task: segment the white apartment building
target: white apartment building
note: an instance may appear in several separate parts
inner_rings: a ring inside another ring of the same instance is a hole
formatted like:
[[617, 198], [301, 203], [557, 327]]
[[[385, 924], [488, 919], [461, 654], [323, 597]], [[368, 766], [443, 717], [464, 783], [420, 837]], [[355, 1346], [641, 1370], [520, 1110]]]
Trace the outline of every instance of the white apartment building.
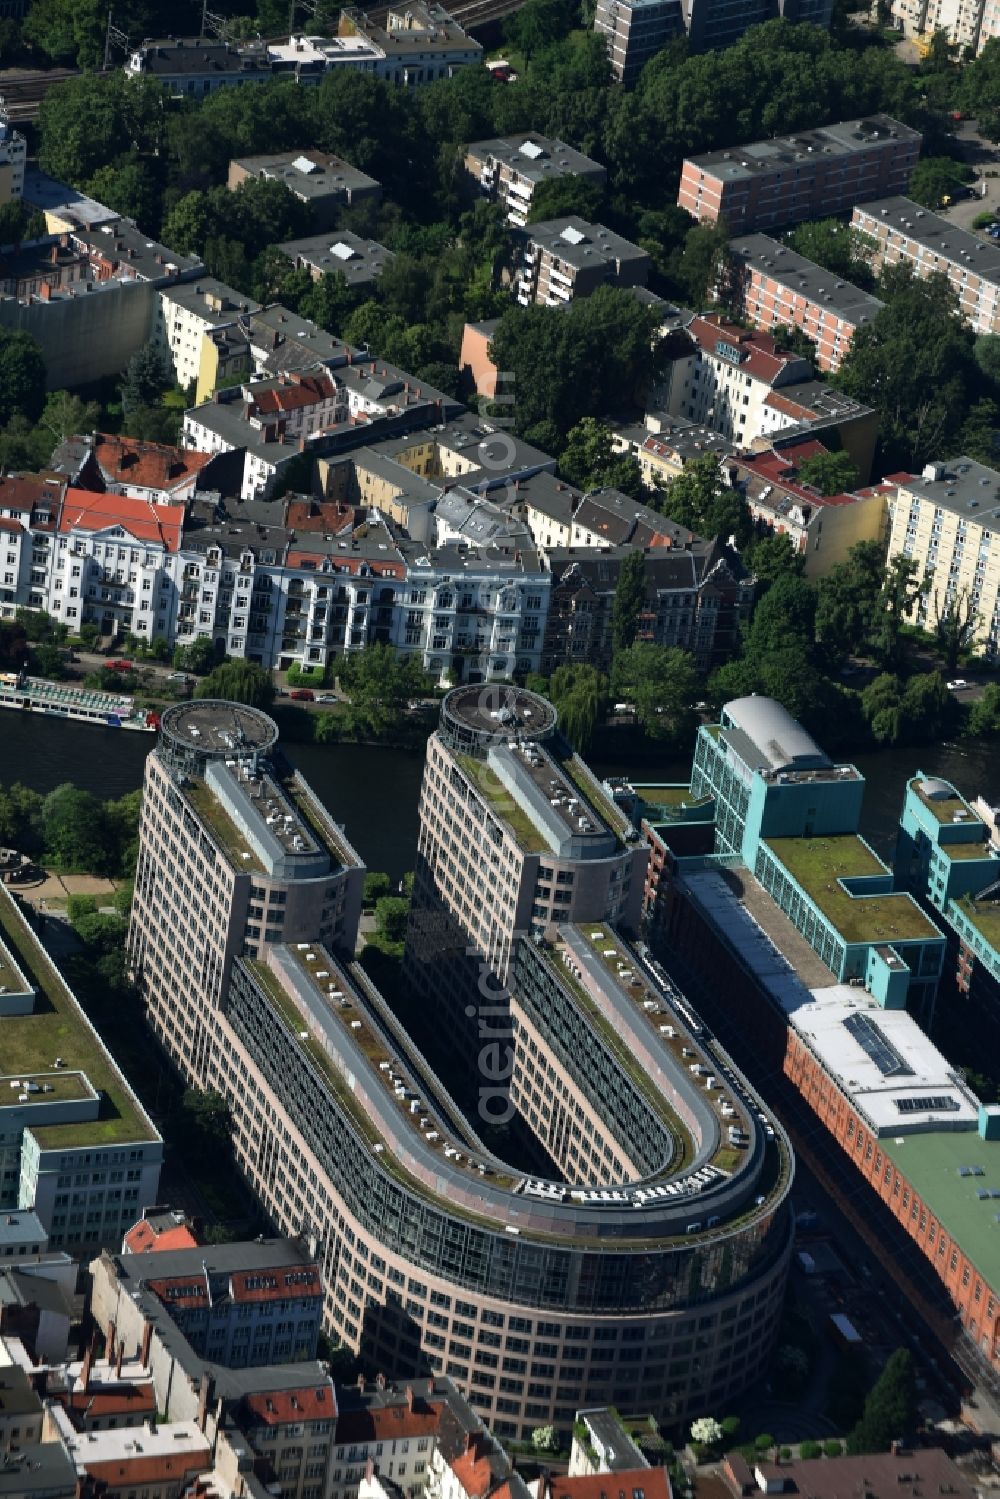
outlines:
[[994, 664], [1000, 657], [1000, 473], [962, 456], [948, 462], [927, 464], [921, 475], [903, 479], [890, 497], [889, 559], [901, 554], [917, 562], [919, 578], [932, 580], [928, 597], [920, 602], [914, 618], [932, 630], [938, 613], [953, 603], [971, 607], [979, 618], [974, 640], [976, 649]]
[[1000, 3], [996, 0], [891, 0], [890, 11], [893, 21], [898, 24], [906, 36], [929, 39], [938, 31], [944, 32], [950, 42], [971, 55], [978, 55], [989, 40], [1000, 35]]

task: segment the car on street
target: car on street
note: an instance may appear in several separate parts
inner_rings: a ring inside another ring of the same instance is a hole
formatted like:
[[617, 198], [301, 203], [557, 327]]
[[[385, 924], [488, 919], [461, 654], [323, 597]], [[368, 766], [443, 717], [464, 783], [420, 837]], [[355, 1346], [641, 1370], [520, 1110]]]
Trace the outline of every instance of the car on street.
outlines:
[[946, 686], [948, 690], [957, 692], [970, 688], [970, 683], [965, 679], [961, 678], [957, 678], [947, 682]]
[[316, 696], [315, 701], [318, 703], [336, 703], [338, 700], [335, 693], [322, 693]]
[[291, 699], [300, 701], [315, 702], [315, 694], [311, 688], [299, 688], [291, 691], [289, 695]]
[[172, 671], [166, 675], [165, 680], [168, 682], [185, 683], [189, 680], [187, 674], [181, 671]]

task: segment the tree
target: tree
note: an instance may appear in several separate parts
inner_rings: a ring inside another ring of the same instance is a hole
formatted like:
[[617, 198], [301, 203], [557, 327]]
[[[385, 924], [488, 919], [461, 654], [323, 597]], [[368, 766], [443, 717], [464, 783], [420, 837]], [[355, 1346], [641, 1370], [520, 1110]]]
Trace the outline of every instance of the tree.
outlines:
[[747, 639], [747, 655], [758, 661], [772, 652], [793, 648], [805, 657], [810, 653], [815, 637], [817, 594], [815, 587], [803, 578], [788, 574], [776, 580], [756, 606]]
[[368, 871], [364, 877], [363, 892], [363, 904], [369, 908], [373, 908], [379, 899], [390, 894], [392, 887], [389, 875], [381, 871]]
[[758, 596], [762, 595], [777, 581], [786, 576], [800, 577], [805, 568], [805, 556], [796, 549], [788, 533], [777, 533], [764, 536], [754, 542], [749, 549], [746, 560], [757, 586]]
[[428, 684], [418, 657], [396, 653], [390, 645], [376, 643], [346, 657], [340, 668], [340, 682], [351, 700], [345, 718], [351, 732], [358, 737], [383, 737], [399, 726], [410, 699], [426, 693]]
[[120, 214], [132, 218], [149, 233], [158, 230], [160, 222], [160, 191], [153, 163], [133, 152], [115, 162], [101, 165], [85, 185], [85, 191], [99, 202], [106, 204]]
[[892, 1354], [866, 1400], [862, 1417], [847, 1438], [847, 1453], [851, 1455], [885, 1451], [894, 1439], [906, 1440], [915, 1428], [917, 1412], [915, 1374], [912, 1355], [907, 1349], [900, 1348]]
[[35, 422], [42, 410], [45, 398], [46, 367], [38, 342], [30, 335], [22, 331], [0, 329], [0, 424], [4, 425], [17, 413]]
[[855, 283], [866, 289], [872, 289], [874, 282], [869, 263], [871, 247], [867, 239], [851, 227], [834, 218], [808, 222], [796, 226], [787, 237], [789, 245], [798, 253], [820, 265], [838, 278]]
[[945, 198], [953, 195], [956, 187], [971, 180], [973, 174], [969, 168], [950, 157], [922, 157], [917, 163], [910, 176], [907, 193], [911, 200], [931, 209], [939, 208]]
[[871, 624], [872, 630], [870, 643], [873, 654], [885, 668], [891, 669], [900, 665], [903, 649], [903, 626], [920, 599], [926, 596], [932, 584], [931, 577], [921, 578], [917, 562], [901, 553], [890, 559], [884, 573]]
[[606, 712], [608, 693], [608, 679], [589, 663], [562, 665], [553, 673], [549, 683], [548, 694], [558, 712], [560, 729], [576, 751], [584, 755], [590, 745], [595, 728]]
[[199, 675], [208, 674], [218, 663], [218, 652], [213, 640], [208, 637], [202, 636], [185, 645], [178, 645], [174, 650], [172, 662], [175, 669]]
[[184, 1091], [181, 1103], [187, 1126], [193, 1134], [208, 1142], [222, 1144], [230, 1142], [232, 1130], [232, 1115], [228, 1100], [218, 1091], [189, 1088]]
[[195, 688], [195, 697], [227, 700], [246, 704], [267, 711], [272, 705], [276, 694], [270, 671], [249, 661], [235, 660], [224, 662], [214, 668]]
[[100, 803], [92, 794], [65, 782], [45, 797], [42, 809], [42, 833], [46, 849], [54, 861], [64, 870], [79, 870], [94, 873], [104, 873], [107, 865], [107, 849]]
[[410, 905], [409, 901], [401, 897], [385, 896], [376, 901], [374, 911], [376, 932], [387, 942], [393, 944], [400, 944], [405, 941]]
[[44, 215], [30, 211], [21, 199], [16, 198], [0, 204], [0, 245], [4, 246], [17, 243], [27, 239], [43, 237], [47, 233]]
[[819, 582], [816, 616], [816, 633], [827, 657], [836, 660], [858, 651], [868, 642], [885, 572], [885, 554], [881, 543], [864, 540], [852, 547], [845, 562], [837, 565]]
[[553, 1453], [559, 1451], [559, 1442], [555, 1427], [551, 1425], [536, 1427], [532, 1432], [531, 1440], [534, 1451], [542, 1453]]
[[690, 1430], [691, 1440], [702, 1446], [715, 1447], [720, 1443], [723, 1435], [722, 1425], [713, 1417], [704, 1416], [693, 1421]]
[[611, 619], [613, 652], [616, 654], [631, 647], [636, 637], [639, 617], [645, 601], [645, 553], [637, 548], [628, 553], [620, 564], [613, 603]]
[[560, 218], [576, 216], [587, 221], [594, 221], [600, 216], [603, 194], [600, 187], [591, 181], [577, 176], [551, 178], [539, 183], [533, 191], [527, 217], [527, 223], [535, 223]]
[[720, 535], [725, 541], [733, 537], [738, 545], [748, 541], [753, 528], [746, 502], [740, 491], [725, 484], [716, 458], [709, 453], [684, 466], [683, 471], [655, 501], [655, 508], [698, 535], [709, 539]]
[[1000, 684], [990, 683], [985, 686], [979, 699], [972, 703], [968, 711], [967, 730], [972, 736], [992, 737], [1000, 733]]
[[120, 388], [123, 415], [128, 419], [134, 417], [144, 408], [155, 407], [171, 381], [165, 358], [157, 346], [151, 342], [138, 349], [128, 362]]
[[612, 686], [616, 695], [635, 704], [637, 720], [649, 738], [660, 740], [676, 736], [692, 723], [692, 705], [697, 695], [698, 675], [693, 657], [677, 647], [664, 647], [645, 642], [637, 642], [615, 654], [612, 669]]
[[729, 233], [723, 220], [712, 224], [699, 224], [690, 230], [685, 240], [683, 251], [676, 265], [675, 274], [681, 286], [682, 293], [695, 310], [703, 309], [710, 302], [715, 300], [727, 306], [732, 294], [732, 268]]
[[571, 483], [584, 490], [603, 487], [617, 489], [635, 499], [642, 501], [648, 497], [637, 460], [627, 453], [615, 452], [611, 430], [595, 417], [586, 417], [568, 432], [566, 445], [559, 459], [559, 472]]
[[836, 379], [843, 391], [873, 406], [879, 415], [879, 458], [883, 470], [916, 469], [941, 452], [954, 451], [963, 416], [982, 380], [973, 355], [974, 335], [960, 317], [957, 299], [942, 274], [918, 280], [907, 263], [884, 269], [879, 287], [886, 304], [871, 320], [858, 329]]
[[858, 471], [853, 461], [845, 451], [830, 452], [824, 451], [805, 458], [798, 465], [798, 474], [801, 482], [815, 488], [824, 498], [851, 492], [858, 483]]
[[944, 655], [946, 671], [950, 674], [955, 672], [961, 654], [973, 644], [978, 629], [982, 621], [982, 616], [976, 608], [968, 585], [955, 592], [947, 592], [942, 596], [937, 588], [933, 588], [932, 599], [934, 617], [933, 626], [936, 640]]

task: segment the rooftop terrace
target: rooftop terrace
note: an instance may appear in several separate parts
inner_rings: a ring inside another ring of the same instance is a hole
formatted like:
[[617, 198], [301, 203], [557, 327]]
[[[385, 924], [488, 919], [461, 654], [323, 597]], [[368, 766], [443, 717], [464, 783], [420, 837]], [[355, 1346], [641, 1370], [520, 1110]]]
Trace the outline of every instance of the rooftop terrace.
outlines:
[[879, 894], [852, 896], [841, 884], [841, 880], [867, 876], [888, 876], [889, 872], [867, 845], [855, 834], [810, 838], [782, 838], [766, 840], [766, 844], [847, 943], [874, 943], [881, 941], [931, 940], [941, 935], [910, 896], [905, 894]]
[[56, 1056], [64, 1058], [68, 1068], [79, 1069], [103, 1096], [97, 1120], [38, 1127], [33, 1131], [42, 1149], [99, 1144], [107, 1145], [159, 1139], [154, 1129], [127, 1088], [115, 1064], [85, 1016], [79, 1004], [49, 959], [41, 952], [15, 902], [6, 890], [0, 890], [0, 935], [39, 990], [34, 1014], [0, 1019], [4, 1071], [16, 1076], [51, 1073]]
[[[982, 820], [965, 799], [948, 783], [935, 778], [915, 777], [909, 784], [925, 807], [943, 824], [959, 822], [976, 823], [985, 828]], [[955, 856], [953, 847], [949, 846], [948, 851], [951, 856]]]

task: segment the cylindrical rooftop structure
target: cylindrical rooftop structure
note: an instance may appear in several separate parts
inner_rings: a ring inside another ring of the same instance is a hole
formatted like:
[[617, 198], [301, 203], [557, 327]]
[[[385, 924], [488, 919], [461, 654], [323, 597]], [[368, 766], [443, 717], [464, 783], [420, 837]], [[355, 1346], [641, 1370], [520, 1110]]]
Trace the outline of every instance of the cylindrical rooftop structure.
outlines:
[[173, 705], [164, 711], [161, 719], [159, 753], [170, 763], [197, 774], [211, 761], [256, 759], [269, 753], [277, 742], [279, 735], [277, 723], [261, 710], [241, 703], [218, 699], [201, 699]]
[[455, 752], [485, 759], [490, 748], [498, 744], [531, 741], [542, 742], [553, 736], [559, 719], [555, 707], [541, 695], [520, 687], [496, 683], [460, 686], [447, 693], [442, 704], [439, 731], [444, 742]]

